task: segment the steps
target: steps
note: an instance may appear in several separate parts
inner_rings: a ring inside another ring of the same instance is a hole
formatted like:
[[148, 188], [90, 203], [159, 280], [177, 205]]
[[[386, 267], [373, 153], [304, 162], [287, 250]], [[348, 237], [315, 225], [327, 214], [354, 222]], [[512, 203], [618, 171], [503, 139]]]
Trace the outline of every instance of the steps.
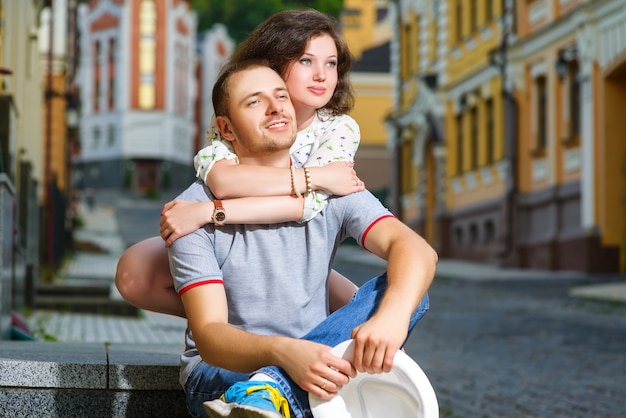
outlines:
[[139, 314], [139, 309], [131, 305], [124, 300], [111, 298], [111, 285], [110, 281], [101, 283], [92, 283], [86, 284], [64, 283], [44, 284], [39, 284], [35, 290], [34, 304], [33, 308], [39, 310], [48, 310], [65, 312], [90, 313], [137, 317]]

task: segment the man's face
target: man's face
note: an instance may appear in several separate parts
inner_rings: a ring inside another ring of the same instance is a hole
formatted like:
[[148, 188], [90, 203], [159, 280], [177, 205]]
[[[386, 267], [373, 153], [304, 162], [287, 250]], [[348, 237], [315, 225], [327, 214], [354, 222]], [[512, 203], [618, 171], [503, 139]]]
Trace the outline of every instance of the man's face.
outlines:
[[233, 137], [226, 137], [231, 141], [239, 158], [264, 156], [282, 150], [288, 150], [293, 143], [297, 132], [295, 120], [295, 112], [289, 96], [285, 83], [277, 73], [268, 67], [255, 67], [235, 74], [230, 78], [227, 86], [230, 94], [229, 113], [230, 111], [229, 126]]

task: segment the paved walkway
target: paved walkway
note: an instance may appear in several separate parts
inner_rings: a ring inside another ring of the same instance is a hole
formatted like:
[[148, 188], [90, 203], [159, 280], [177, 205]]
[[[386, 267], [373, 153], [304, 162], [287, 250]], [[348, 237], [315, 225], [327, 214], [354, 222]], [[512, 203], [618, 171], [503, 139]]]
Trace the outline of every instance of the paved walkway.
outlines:
[[[62, 342], [113, 342], [154, 344], [181, 343], [186, 323], [184, 319], [150, 312], [142, 311], [139, 318], [46, 311], [35, 311], [27, 319], [27, 324], [40, 340], [46, 335]], [[59, 273], [59, 279], [67, 283], [78, 282], [83, 284], [87, 282], [108, 283], [111, 288], [111, 297], [120, 297], [113, 283], [117, 261], [127, 245], [121, 236], [112, 205], [101, 205], [90, 211], [84, 204], [79, 204], [79, 213], [84, 222], [84, 227], [76, 231], [75, 236], [78, 241], [96, 244], [102, 248], [102, 252], [92, 252], [78, 251]], [[583, 278], [584, 274], [576, 272], [558, 272], [502, 268], [495, 266], [456, 260], [440, 260], [437, 273], [438, 277], [450, 277], [471, 280], [493, 280], [544, 279], [549, 278], [560, 279]], [[614, 281], [610, 283], [572, 288], [571, 295], [617, 301], [626, 303], [626, 276], [624, 280]], [[357, 247], [346, 246], [341, 248], [337, 257], [361, 263], [370, 263], [383, 265], [381, 260]]]
[[29, 328], [34, 332], [38, 339], [45, 339], [46, 336], [60, 342], [83, 343], [115, 343], [148, 344], [180, 344], [181, 351], [184, 343], [185, 320], [168, 315], [145, 311], [137, 318], [108, 315], [44, 311], [37, 311], [28, 318]]
[[[183, 340], [186, 321], [181, 318], [142, 310], [138, 318], [107, 315], [51, 311], [34, 311], [26, 320], [30, 329], [38, 339], [53, 339], [60, 342], [85, 343], [100, 343], [104, 342], [142, 344], [184, 344]], [[90, 211], [84, 204], [78, 204], [79, 217], [84, 221], [84, 226], [75, 232], [75, 240], [85, 245], [96, 244], [103, 252], [78, 251], [59, 272], [57, 280], [69, 284], [105, 283], [109, 285], [112, 298], [121, 298], [113, 282], [118, 259], [125, 249], [126, 245], [120, 234], [113, 206], [101, 205]]]

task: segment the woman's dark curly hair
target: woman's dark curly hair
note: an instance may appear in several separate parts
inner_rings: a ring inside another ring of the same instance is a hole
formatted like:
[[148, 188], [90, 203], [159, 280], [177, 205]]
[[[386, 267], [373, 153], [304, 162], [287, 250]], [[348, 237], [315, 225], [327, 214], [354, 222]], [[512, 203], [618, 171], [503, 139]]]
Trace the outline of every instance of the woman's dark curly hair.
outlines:
[[298, 59], [303, 55], [310, 40], [321, 35], [328, 35], [334, 40], [337, 50], [338, 64], [337, 62], [338, 82], [330, 102], [322, 109], [334, 115], [345, 114], [351, 110], [354, 104], [354, 96], [349, 79], [349, 72], [352, 60], [352, 56], [344, 39], [338, 31], [336, 19], [313, 9], [297, 9], [279, 12], [273, 15], [254, 29], [248, 37], [239, 46], [230, 61], [238, 61], [263, 59], [284, 78], [290, 64]]

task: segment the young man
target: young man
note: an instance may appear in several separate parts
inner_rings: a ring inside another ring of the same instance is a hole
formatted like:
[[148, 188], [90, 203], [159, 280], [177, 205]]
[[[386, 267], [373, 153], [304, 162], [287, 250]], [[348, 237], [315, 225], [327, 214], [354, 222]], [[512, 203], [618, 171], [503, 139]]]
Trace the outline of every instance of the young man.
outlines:
[[[395, 352], [402, 347], [411, 329], [428, 308], [427, 290], [433, 280], [437, 258], [433, 249], [420, 237], [389, 213], [372, 194], [366, 191], [331, 199], [320, 215], [305, 224], [294, 222], [272, 225], [218, 225], [228, 213], [228, 201], [217, 203], [214, 223], [176, 240], [169, 249], [171, 272], [186, 311], [189, 327], [186, 338], [187, 350], [182, 356], [181, 381], [187, 395], [189, 409], [197, 416], [203, 416], [203, 407], [211, 417], [227, 416], [272, 417], [289, 416], [290, 412], [299, 418], [311, 416], [307, 391], [323, 399], [331, 399], [357, 372], [382, 373], [391, 369]], [[284, 82], [278, 74], [260, 62], [244, 62], [227, 67], [218, 79], [213, 90], [213, 101], [218, 126], [224, 138], [230, 140], [242, 164], [288, 167], [291, 163], [289, 149], [296, 135], [294, 111]], [[351, 303], [329, 316], [327, 297], [327, 279], [338, 244], [347, 237], [353, 237], [366, 249], [388, 261], [388, 273], [372, 280], [359, 289]], [[333, 346], [350, 338], [356, 339], [353, 364], [329, 354]], [[184, 200], [201, 201], [213, 198], [204, 184], [196, 182], [179, 197]]]

